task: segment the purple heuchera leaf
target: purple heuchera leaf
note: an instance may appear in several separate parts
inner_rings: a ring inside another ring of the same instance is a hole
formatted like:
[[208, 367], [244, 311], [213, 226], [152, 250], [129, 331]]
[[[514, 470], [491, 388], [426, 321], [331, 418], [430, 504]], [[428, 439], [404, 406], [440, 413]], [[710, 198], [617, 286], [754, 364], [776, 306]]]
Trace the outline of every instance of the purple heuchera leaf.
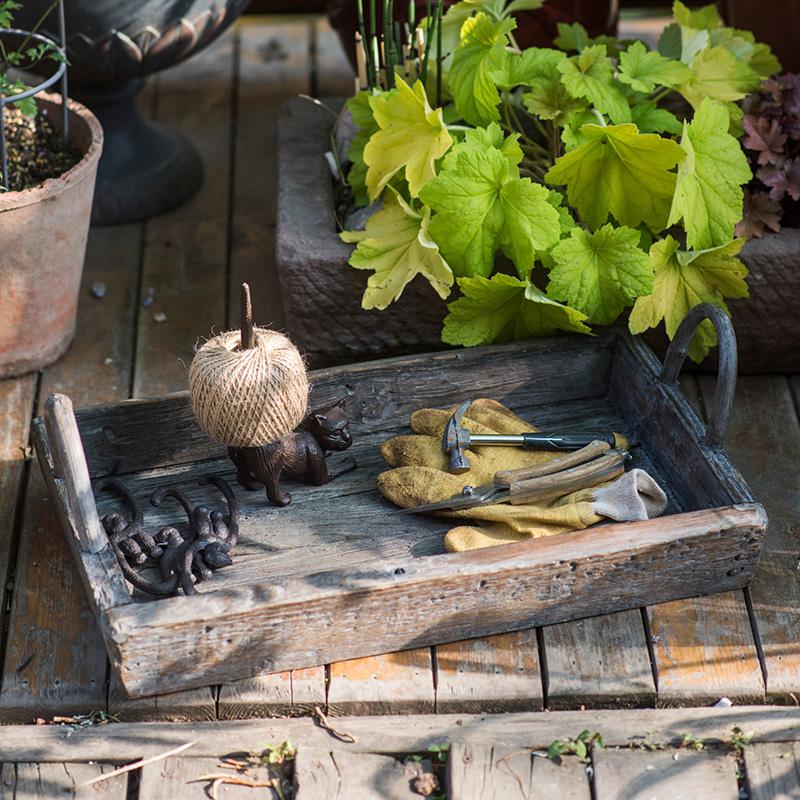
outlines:
[[759, 90], [746, 98], [741, 105], [745, 113], [743, 123], [745, 132], [742, 143], [756, 177], [749, 186], [746, 194], [744, 218], [737, 229], [745, 236], [761, 235], [766, 227], [776, 231], [783, 212], [788, 211], [789, 204], [800, 200], [800, 74], [787, 73], [764, 81]]
[[743, 123], [746, 134], [743, 140], [743, 146], [758, 153], [757, 161], [759, 165], [778, 164], [781, 158], [787, 138], [786, 134], [782, 132], [779, 122], [775, 119], [769, 120], [749, 114], [744, 117]]
[[780, 204], [772, 200], [766, 192], [746, 190], [744, 198], [744, 217], [737, 225], [735, 229], [735, 236], [749, 238], [762, 236], [766, 227], [775, 232], [780, 231], [781, 208]]

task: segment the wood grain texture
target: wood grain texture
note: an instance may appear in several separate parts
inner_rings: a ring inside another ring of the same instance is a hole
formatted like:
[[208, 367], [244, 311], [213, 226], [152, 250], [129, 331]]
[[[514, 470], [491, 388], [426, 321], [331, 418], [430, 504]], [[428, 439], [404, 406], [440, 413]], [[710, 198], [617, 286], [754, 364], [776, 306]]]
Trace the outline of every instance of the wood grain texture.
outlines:
[[53, 478], [64, 486], [64, 501], [71, 518], [71, 534], [78, 542], [80, 551], [97, 554], [107, 546], [107, 536], [101, 527], [92, 492], [91, 484], [71, 400], [65, 395], [58, 393], [50, 395], [45, 402], [44, 420], [52, 463]]
[[280, 108], [290, 97], [310, 91], [310, 68], [309, 59], [311, 26], [307, 20], [272, 18], [245, 21], [238, 26], [237, 94], [234, 145], [234, 171], [230, 236], [228, 318], [232, 327], [237, 325], [240, 284], [245, 281], [250, 284], [256, 323], [280, 330], [285, 325], [275, 268], [275, 223], [277, 188], [277, 121]]
[[745, 749], [744, 757], [750, 800], [791, 800], [800, 797], [800, 746], [796, 741], [777, 744], [756, 744]]
[[[277, 188], [277, 123], [280, 107], [292, 96], [308, 92], [310, 87], [311, 24], [306, 20], [274, 18], [249, 21], [238, 26], [237, 71], [233, 167], [233, 188], [230, 229], [228, 320], [231, 327], [238, 325], [239, 286], [246, 281], [250, 285], [256, 323], [279, 330], [285, 326], [275, 265], [275, 223]], [[308, 700], [325, 705], [324, 669], [312, 670], [317, 680], [309, 696], [303, 691], [312, 680], [309, 675], [297, 680], [298, 694], [304, 697], [295, 707], [292, 698], [292, 679], [288, 673], [221, 685], [217, 709], [221, 718], [232, 719], [300, 712], [306, 709]]]
[[[40, 469], [33, 465], [26, 492], [15, 583], [8, 623], [7, 645], [0, 702], [0, 716], [6, 721], [30, 722], [34, 718], [106, 710], [106, 658], [104, 645], [60, 527]], [[139, 226], [91, 230], [80, 297], [76, 340], [63, 358], [46, 370], [41, 379], [40, 398], [45, 399], [53, 392], [69, 394], [75, 406], [117, 401], [127, 397], [132, 357], [133, 328], [141, 230]], [[106, 284], [106, 296], [101, 300], [91, 296], [90, 287], [96, 280]], [[109, 251], [118, 255], [108, 258]]]
[[412, 789], [408, 771], [400, 761], [391, 757], [380, 755], [317, 751], [308, 749], [298, 750], [295, 762], [295, 772], [296, 800], [399, 800], [416, 800], [421, 796]]
[[678, 705], [713, 704], [724, 696], [738, 703], [759, 702], [764, 700], [764, 683], [746, 607], [741, 592], [728, 592], [650, 607], [647, 611], [658, 673], [658, 703], [663, 706]]
[[355, 75], [342, 46], [337, 33], [333, 30], [327, 19], [322, 18], [314, 21], [314, 59], [313, 66], [315, 78], [317, 96], [322, 98], [335, 97], [350, 97], [355, 91], [354, 83]]
[[677, 748], [686, 733], [705, 741], [710, 748], [729, 741], [733, 726], [753, 733], [752, 744], [800, 741], [800, 709], [785, 707], [744, 706], [723, 709], [642, 709], [634, 711], [604, 710], [473, 715], [457, 714], [349, 717], [336, 720], [336, 727], [354, 736], [355, 744], [338, 739], [309, 718], [220, 722], [116, 724], [86, 728], [76, 738], [63, 726], [0, 726], [0, 752], [10, 761], [40, 760], [49, 762], [91, 760], [120, 763], [155, 755], [193, 740], [192, 757], [214, 757], [231, 752], [261, 752], [267, 743], [289, 739], [299, 748], [357, 753], [425, 753], [432, 744], [464, 742], [517, 749], [546, 749], [553, 740], [590, 728], [602, 732], [607, 748], [641, 746], [645, 739]]
[[448, 800], [544, 800], [548, 798], [558, 798], [562, 800], [590, 800], [591, 792], [586, 767], [577, 758], [565, 756], [559, 765], [546, 758], [533, 756], [532, 752], [526, 749], [518, 750], [476, 743], [456, 743], [450, 749], [447, 766]]
[[2, 765], [15, 770], [13, 792], [5, 786], [6, 770], [3, 774], [4, 789], [8, 790], [7, 800], [50, 800], [57, 797], [91, 797], [100, 800], [124, 800], [127, 796], [127, 775], [119, 775], [97, 783], [87, 788], [79, 788], [82, 783], [112, 770], [113, 766], [82, 763], [19, 763], [15, 765]]
[[433, 713], [434, 707], [434, 690], [430, 647], [331, 663], [328, 690], [328, 706], [331, 714]]
[[311, 714], [316, 706], [324, 708], [326, 704], [325, 668], [321, 666], [263, 675], [252, 678], [223, 684], [220, 688], [218, 703], [218, 715], [220, 719], [245, 719], [257, 717], [282, 716], [297, 716]]
[[524, 630], [481, 639], [472, 639], [436, 646], [436, 708], [438, 713], [494, 713], [542, 709], [543, 697], [536, 630]]
[[623, 750], [604, 750], [593, 754], [595, 797], [599, 800], [695, 800], [701, 797], [705, 800], [736, 800], [740, 797], [736, 774], [736, 764], [734, 758], [723, 751], [664, 751], [646, 752]]
[[[446, 407], [462, 396], [492, 397], [514, 409], [558, 405], [570, 407], [573, 420], [580, 410], [582, 401], [588, 405], [605, 394], [615, 340], [614, 334], [599, 335], [590, 346], [574, 337], [560, 336], [508, 346], [493, 346], [378, 361], [310, 372], [312, 407], [340, 400], [344, 386], [353, 436], [390, 431], [404, 425], [413, 411], [421, 407]], [[123, 474], [173, 465], [187, 464], [225, 455], [225, 448], [213, 443], [198, 427], [185, 392], [149, 401], [133, 400], [107, 407], [83, 408], [76, 413], [92, 478], [114, 473]], [[415, 392], [408, 391], [406, 374], [415, 374]], [[157, 429], [161, 433], [156, 441], [147, 433]], [[565, 370], [564, 363], [573, 363], [575, 371]]]
[[230, 174], [232, 93], [236, 30], [231, 28], [210, 47], [160, 76], [155, 119], [188, 138], [197, 150], [204, 164], [205, 176], [203, 187], [188, 203], [169, 214], [151, 219], [147, 222], [141, 284], [142, 300], [152, 296], [153, 304], [142, 308], [138, 321], [133, 389], [134, 397], [153, 397], [184, 389], [187, 381], [187, 370], [198, 338], [223, 329], [225, 324], [226, 298], [227, 225], [220, 223], [220, 218], [227, 219]]
[[[792, 467], [800, 456], [800, 431], [793, 401], [785, 377], [770, 376], [758, 378], [741, 378], [726, 447], [733, 461], [740, 464], [755, 494], [768, 510], [770, 522], [758, 569], [750, 587], [755, 620], [763, 648], [767, 678], [767, 701], [795, 703], [800, 694], [800, 585], [797, 580], [797, 565], [800, 560], [800, 473]], [[710, 390], [709, 380], [702, 378], [703, 395]]]
[[[221, 769], [217, 758], [189, 757], [169, 757], [168, 759], [142, 766], [139, 798], [160, 798], [172, 800], [203, 800], [209, 797], [210, 780], [197, 780], [208, 774], [237, 775], [232, 769]], [[226, 784], [217, 788], [218, 796], [227, 800], [252, 800], [257, 797], [261, 800], [278, 800], [279, 796], [271, 787], [249, 787]], [[271, 779], [266, 769], [258, 768], [241, 777], [257, 782], [265, 782]], [[219, 756], [226, 754], [225, 743], [221, 741]]]
[[121, 722], [159, 721], [170, 722], [180, 722], [197, 720], [210, 721], [216, 719], [216, 687], [202, 687], [195, 689], [159, 694], [151, 697], [136, 699], [127, 699], [113, 670], [109, 675], [108, 698], [108, 713]]
[[[721, 591], [738, 587], [755, 564], [765, 521], [762, 508], [744, 505], [636, 523], [606, 525], [571, 534], [464, 553], [397, 560], [363, 569], [347, 569], [259, 585], [211, 592], [194, 597], [174, 597], [143, 605], [131, 604], [103, 613], [113, 660], [128, 694], [137, 696], [217, 682], [235, 670], [246, 675], [327, 663], [335, 656], [359, 657], [378, 647], [395, 650], [458, 640], [468, 634], [484, 635], [583, 617], [601, 607], [610, 611], [679, 596], [693, 596], [713, 586]], [[191, 673], [173, 668], [189, 659], [195, 666]]]
[[[0, 508], [8, 510], [0, 518], [0, 596], [10, 587], [11, 572], [13, 568], [12, 557], [15, 553], [15, 529], [22, 515], [21, 491], [28, 451], [29, 434], [37, 381], [37, 375], [30, 375], [0, 382], [0, 419], [5, 420], [0, 427]], [[0, 602], [0, 630], [5, 631], [6, 602]]]
[[585, 706], [618, 707], [637, 707], [654, 705], [655, 689], [641, 616], [638, 609], [543, 628], [542, 633], [546, 657], [547, 703], [549, 709], [567, 709]]
[[[738, 703], [757, 702], [764, 699], [764, 681], [744, 597], [740, 591], [683, 600], [651, 607], [646, 610], [652, 641], [652, 653], [658, 687], [658, 704], [664, 706], [714, 703], [721, 697], [727, 697]], [[705, 415], [705, 408], [697, 376], [685, 375], [681, 378], [680, 387], [690, 405], [702, 420]]]

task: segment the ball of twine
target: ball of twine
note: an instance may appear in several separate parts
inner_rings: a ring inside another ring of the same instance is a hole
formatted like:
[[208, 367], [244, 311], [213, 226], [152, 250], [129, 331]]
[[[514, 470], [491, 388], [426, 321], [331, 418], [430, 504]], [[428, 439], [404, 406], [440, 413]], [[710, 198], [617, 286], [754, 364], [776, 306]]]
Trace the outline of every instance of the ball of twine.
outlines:
[[244, 350], [240, 349], [240, 331], [225, 332], [207, 341], [196, 353], [189, 371], [189, 388], [192, 406], [200, 427], [211, 437], [222, 444], [235, 447], [259, 446], [274, 441], [292, 431], [303, 419], [307, 410], [309, 387], [304, 361], [296, 347], [284, 334], [258, 327], [254, 332], [254, 347]]

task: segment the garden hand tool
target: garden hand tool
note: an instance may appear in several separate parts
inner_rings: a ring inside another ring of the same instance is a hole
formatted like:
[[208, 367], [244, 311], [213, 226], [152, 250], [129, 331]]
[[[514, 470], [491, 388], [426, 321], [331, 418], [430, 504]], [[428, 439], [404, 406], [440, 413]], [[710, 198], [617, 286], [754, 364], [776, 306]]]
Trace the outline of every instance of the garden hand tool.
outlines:
[[[478, 506], [506, 503], [517, 505], [553, 499], [612, 480], [623, 474], [625, 465], [630, 456], [626, 451], [615, 449], [598, 458], [571, 468], [554, 472], [547, 469], [547, 465], [537, 468], [524, 468], [496, 474], [493, 482], [477, 487], [467, 485], [462, 488], [461, 492], [445, 500], [402, 509], [394, 513], [404, 514], [469, 509]], [[502, 484], [497, 481], [497, 474], [502, 474]]]
[[614, 446], [616, 437], [610, 432], [555, 432], [527, 431], [510, 434], [474, 434], [462, 425], [463, 416], [472, 402], [467, 399], [456, 410], [446, 424], [442, 436], [442, 451], [449, 457], [448, 470], [456, 474], [470, 470], [470, 463], [464, 451], [476, 445], [509, 446], [550, 451], [562, 451], [577, 450], [586, 446], [594, 441], [602, 441]]
[[[632, 520], [649, 518], [662, 513], [666, 506], [666, 498], [654, 480], [642, 470], [633, 470], [610, 482], [575, 491], [560, 497], [513, 505], [509, 502], [454, 510], [440, 510], [431, 513], [463, 523], [447, 532], [444, 543], [448, 551], [459, 551], [557, 534], [582, 529], [606, 519]], [[441, 448], [442, 433], [453, 411], [423, 408], [411, 415], [412, 435], [395, 436], [381, 445], [381, 454], [392, 468], [378, 476], [378, 489], [385, 498], [404, 508], [442, 501], [462, 492], [464, 476], [448, 473], [448, 460]], [[496, 481], [507, 486], [515, 479], [511, 471], [531, 477], [539, 477], [573, 467], [609, 452], [606, 442], [574, 453], [562, 454], [545, 451], [529, 451], [518, 448], [482, 448], [471, 454], [470, 482], [476, 485]], [[461, 422], [473, 433], [502, 434], [535, 429], [508, 409], [493, 400], [481, 399], [472, 403]], [[628, 443], [617, 434], [618, 446], [625, 448]]]

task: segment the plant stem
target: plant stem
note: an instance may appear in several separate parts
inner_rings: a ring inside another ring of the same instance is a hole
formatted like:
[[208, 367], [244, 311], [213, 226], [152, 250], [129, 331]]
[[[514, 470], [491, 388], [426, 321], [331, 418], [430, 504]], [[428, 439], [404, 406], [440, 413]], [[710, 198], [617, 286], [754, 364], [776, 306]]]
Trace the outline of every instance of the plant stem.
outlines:
[[386, 71], [386, 84], [389, 89], [394, 88], [393, 38], [392, 25], [392, 0], [384, 0], [383, 5], [383, 39], [384, 55]]
[[366, 63], [367, 82], [370, 89], [374, 89], [374, 74], [372, 64], [372, 60], [369, 45], [366, 34], [363, 0], [356, 0], [357, 5], [358, 25], [359, 31], [361, 38], [361, 45], [364, 51]]
[[432, 13], [431, 0], [426, 0], [426, 35], [424, 59], [422, 67], [421, 78], [424, 87], [427, 84], [429, 56], [434, 32], [435, 22]]
[[379, 55], [376, 36], [376, 0], [370, 0], [369, 40], [368, 46], [371, 51], [370, 63], [371, 67], [371, 74], [370, 78], [371, 86], [373, 90], [377, 88], [379, 67]]
[[443, 0], [437, 0], [436, 22], [437, 44], [437, 64], [436, 87], [436, 106], [441, 108], [442, 102], [442, 27], [443, 5]]

